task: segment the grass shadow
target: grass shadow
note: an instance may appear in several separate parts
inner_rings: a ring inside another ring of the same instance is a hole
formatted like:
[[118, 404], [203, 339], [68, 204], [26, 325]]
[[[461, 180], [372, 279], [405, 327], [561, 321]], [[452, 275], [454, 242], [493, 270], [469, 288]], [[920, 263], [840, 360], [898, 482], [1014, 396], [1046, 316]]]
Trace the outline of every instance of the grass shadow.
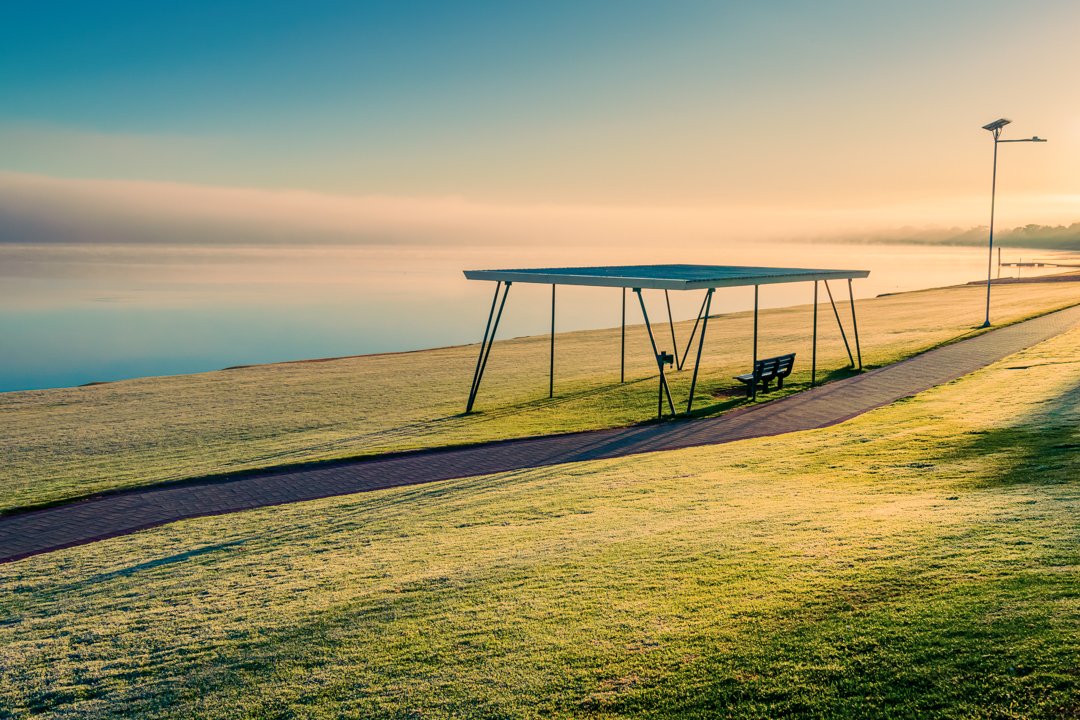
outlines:
[[[1019, 418], [1008, 426], [971, 432], [970, 441], [953, 449], [944, 459], [954, 461], [982, 461], [994, 463], [997, 469], [993, 480], [980, 482], [982, 486], [1001, 486], [1019, 484], [1057, 484], [1076, 480], [1077, 453], [1080, 449], [1080, 382], [1068, 387], [1055, 397], [1040, 403], [1037, 410]], [[1019, 383], [1017, 392], [1022, 392], [1023, 384]]]

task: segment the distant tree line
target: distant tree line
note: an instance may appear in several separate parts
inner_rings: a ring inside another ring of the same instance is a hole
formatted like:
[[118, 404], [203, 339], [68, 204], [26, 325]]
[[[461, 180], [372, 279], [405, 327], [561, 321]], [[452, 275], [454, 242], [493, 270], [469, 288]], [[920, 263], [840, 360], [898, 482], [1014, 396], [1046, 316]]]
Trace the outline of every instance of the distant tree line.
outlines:
[[[995, 232], [995, 244], [1008, 248], [1026, 248], [1052, 250], [1080, 251], [1080, 221], [1067, 226], [1061, 225], [1054, 226], [1031, 224], [1009, 229], [1000, 229]], [[873, 235], [851, 236], [843, 239], [847, 241], [878, 243], [957, 245], [981, 245], [987, 243], [988, 227], [978, 226], [965, 230], [959, 227], [938, 229], [904, 227]]]

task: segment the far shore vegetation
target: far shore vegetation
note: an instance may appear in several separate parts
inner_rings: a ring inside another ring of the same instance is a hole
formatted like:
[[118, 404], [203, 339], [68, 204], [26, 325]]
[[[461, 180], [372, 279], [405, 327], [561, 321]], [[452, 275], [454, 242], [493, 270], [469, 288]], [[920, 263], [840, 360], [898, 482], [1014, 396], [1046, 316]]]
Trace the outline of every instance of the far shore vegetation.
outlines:
[[[1013, 260], [1017, 249], [1030, 251], [1033, 259], [1051, 252], [1070, 251], [1080, 252], [1080, 221], [1069, 225], [1044, 225], [1032, 224], [995, 231], [995, 244], [1008, 256], [1002, 259]], [[985, 246], [988, 241], [988, 228], [983, 226], [964, 229], [959, 227], [945, 228], [903, 227], [892, 230], [867, 234], [827, 237], [828, 242], [870, 243], [875, 244], [916, 244], [974, 246]]]

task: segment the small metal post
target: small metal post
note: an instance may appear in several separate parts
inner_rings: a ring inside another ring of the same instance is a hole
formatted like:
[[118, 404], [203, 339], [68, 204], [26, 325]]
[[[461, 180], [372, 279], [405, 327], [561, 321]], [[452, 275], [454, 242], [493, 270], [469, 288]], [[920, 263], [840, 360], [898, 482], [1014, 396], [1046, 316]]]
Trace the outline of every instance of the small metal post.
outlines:
[[812, 352], [812, 371], [811, 388], [816, 384], [816, 365], [817, 343], [817, 330], [818, 308], [818, 281], [814, 280], [814, 285], [813, 329]]
[[711, 288], [707, 290], [704, 309], [704, 321], [697, 351], [696, 360], [690, 390], [690, 394], [687, 407], [687, 414], [689, 415], [692, 409], [703, 345], [705, 338], [709, 313], [711, 306], [711, 299], [714, 289]]
[[[486, 347], [482, 345], [472, 388], [466, 409], [466, 414], [472, 411], [489, 355], [494, 342], [499, 322], [503, 311], [510, 287], [512, 283], [507, 281], [503, 290], [501, 301], [491, 329], [490, 336], [485, 332]], [[500, 285], [496, 285], [496, 298], [497, 300]], [[491, 323], [491, 317], [489, 313], [489, 326]], [[492, 309], [494, 310], [494, 300]]]
[[675, 335], [673, 316], [670, 303], [669, 291], [665, 288], [664, 293], [668, 316], [669, 314], [669, 325], [671, 334], [675, 364], [675, 368], [681, 368], [677, 348], [677, 343]]
[[855, 304], [852, 287], [852, 279], [848, 277], [849, 295], [852, 317], [858, 364], [858, 369], [861, 371], [863, 367], [856, 316]]
[[620, 383], [625, 383], [625, 350], [626, 328], [626, 288], [622, 287], [622, 308], [621, 331], [621, 343], [620, 366]]
[[[673, 365], [674, 361], [674, 355], [662, 350], [657, 357], [659, 369], [658, 411], [658, 421], [663, 418], [662, 411], [664, 392], [666, 389], [670, 400], [670, 391], [667, 384], [665, 369], [665, 365]], [[672, 415], [674, 415], [674, 409], [672, 405]]]
[[664, 378], [660, 360], [660, 355], [657, 348], [640, 287], [632, 289], [638, 297], [654, 356], [661, 374], [661, 383], [667, 397], [672, 414], [675, 413], [674, 407], [669, 388]]
[[553, 397], [554, 360], [555, 344], [555, 295], [556, 285], [553, 283], [551, 287], [552, 293], [551, 320], [550, 351], [549, 382], [549, 398]]
[[832, 295], [830, 286], [828, 284], [827, 280], [823, 280], [824, 284], [828, 294], [835, 318], [838, 324], [845, 347], [849, 356], [849, 361], [852, 368], [855, 364], [845, 332], [841, 322], [839, 314]]

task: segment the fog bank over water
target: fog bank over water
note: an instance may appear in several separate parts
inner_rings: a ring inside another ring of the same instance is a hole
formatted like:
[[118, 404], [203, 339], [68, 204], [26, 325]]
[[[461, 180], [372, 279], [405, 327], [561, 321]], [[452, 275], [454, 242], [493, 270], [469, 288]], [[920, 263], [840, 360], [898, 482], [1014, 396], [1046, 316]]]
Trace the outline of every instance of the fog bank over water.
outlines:
[[[969, 281], [985, 273], [986, 254], [983, 248], [792, 243], [716, 243], [688, 249], [658, 244], [625, 246], [531, 246], [315, 245], [304, 247], [203, 247], [156, 245], [0, 245], [0, 333], [5, 339], [5, 351], [0, 357], [0, 391], [62, 386], [133, 377], [206, 371], [233, 365], [404, 350], [477, 342], [490, 304], [491, 284], [464, 280], [465, 268], [671, 262], [847, 267], [871, 270], [870, 278], [855, 282], [857, 297]], [[560, 331], [617, 326], [621, 294], [613, 289], [559, 287], [557, 324]], [[547, 332], [551, 292], [546, 285], [515, 284], [500, 331], [500, 338]], [[760, 297], [764, 308], [811, 302], [812, 284], [763, 286]], [[718, 290], [712, 306], [717, 314], [748, 309], [753, 301], [749, 287]], [[676, 318], [694, 317], [701, 293], [671, 293]], [[663, 314], [662, 295], [645, 292], [654, 312]], [[629, 322], [641, 322], [635, 308], [629, 307]]]
[[[723, 243], [761, 241], [852, 240], [915, 242], [982, 233], [975, 227], [985, 218], [985, 197], [936, 199], [916, 205], [842, 208], [800, 206], [742, 205], [737, 207], [673, 206], [621, 206], [494, 203], [460, 197], [409, 197], [337, 195], [294, 190], [216, 187], [173, 183], [112, 180], [75, 180], [0, 172], [0, 243], [27, 245], [41, 244], [211, 246], [415, 245], [432, 246], [492, 246], [577, 245], [624, 247], [657, 245], [695, 247]], [[1080, 197], [1014, 197], [1000, 207], [999, 228], [1034, 222], [1069, 223], [1080, 217]]]

